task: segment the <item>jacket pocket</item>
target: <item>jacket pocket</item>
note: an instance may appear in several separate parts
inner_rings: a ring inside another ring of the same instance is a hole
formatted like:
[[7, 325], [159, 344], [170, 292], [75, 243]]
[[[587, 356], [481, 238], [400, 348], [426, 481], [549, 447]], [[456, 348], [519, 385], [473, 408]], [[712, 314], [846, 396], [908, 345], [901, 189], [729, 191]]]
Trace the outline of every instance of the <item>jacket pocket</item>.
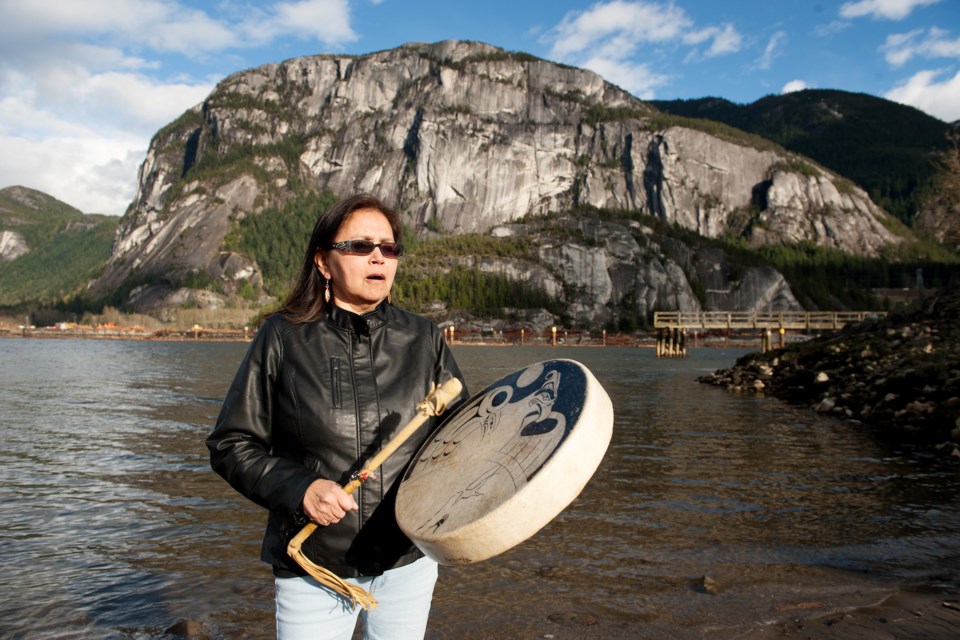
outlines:
[[342, 409], [341, 390], [341, 361], [339, 357], [334, 356], [330, 358], [330, 367], [332, 398], [332, 405], [334, 409]]

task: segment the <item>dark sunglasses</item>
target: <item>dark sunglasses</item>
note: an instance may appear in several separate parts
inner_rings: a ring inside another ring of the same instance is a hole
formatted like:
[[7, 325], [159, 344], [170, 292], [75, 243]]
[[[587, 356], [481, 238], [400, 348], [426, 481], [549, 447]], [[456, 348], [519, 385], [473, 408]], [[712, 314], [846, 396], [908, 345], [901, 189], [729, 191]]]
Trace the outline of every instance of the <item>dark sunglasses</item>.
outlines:
[[350, 253], [360, 255], [369, 255], [378, 247], [385, 258], [398, 258], [403, 255], [403, 248], [401, 244], [394, 242], [386, 242], [376, 243], [366, 240], [349, 240], [330, 244], [330, 248], [344, 251]]

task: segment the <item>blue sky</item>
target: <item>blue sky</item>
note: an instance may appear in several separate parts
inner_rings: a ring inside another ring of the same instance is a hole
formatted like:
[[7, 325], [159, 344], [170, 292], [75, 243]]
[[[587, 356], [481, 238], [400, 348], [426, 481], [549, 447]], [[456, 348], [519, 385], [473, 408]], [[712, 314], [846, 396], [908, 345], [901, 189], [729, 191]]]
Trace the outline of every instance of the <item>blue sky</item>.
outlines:
[[0, 0], [0, 188], [17, 184], [42, 190], [84, 211], [121, 215], [135, 196], [137, 172], [154, 132], [206, 97], [218, 81], [233, 72], [298, 56], [325, 53], [361, 54], [411, 43], [466, 38], [596, 71], [610, 81], [646, 100], [719, 96], [744, 104], [767, 95], [805, 88], [827, 88], [866, 93], [909, 104], [945, 121], [960, 120], [960, 0], [707, 0], [578, 2], [566, 0], [455, 2], [451, 0], [294, 0], [249, 2], [244, 0]]

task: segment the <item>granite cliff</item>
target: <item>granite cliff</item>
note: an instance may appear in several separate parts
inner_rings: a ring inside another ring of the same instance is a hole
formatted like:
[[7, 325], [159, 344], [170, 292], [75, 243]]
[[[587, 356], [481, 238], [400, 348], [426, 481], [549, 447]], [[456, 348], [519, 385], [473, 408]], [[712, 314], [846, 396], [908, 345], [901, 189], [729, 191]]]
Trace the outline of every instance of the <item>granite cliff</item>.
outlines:
[[[809, 160], [730, 127], [664, 115], [591, 72], [472, 42], [447, 41], [433, 44], [416, 44], [356, 57], [328, 55], [298, 58], [237, 73], [223, 80], [205, 101], [157, 133], [141, 166], [136, 197], [121, 223], [107, 268], [91, 287], [95, 294], [126, 288], [146, 307], [171, 303], [188, 274], [203, 273], [228, 297], [242, 284], [262, 286], [259, 267], [249, 256], [225, 250], [224, 239], [239, 220], [287, 202], [305, 191], [329, 190], [340, 195], [369, 190], [400, 206], [407, 224], [419, 234], [490, 233], [494, 228], [523, 234], [523, 222], [543, 214], [590, 208], [641, 212], [707, 237], [736, 236], [754, 244], [808, 242], [861, 255], [873, 255], [902, 239], [889, 230], [889, 218], [860, 188]], [[589, 283], [592, 296], [578, 296], [582, 313], [602, 319], [604, 308], [630, 297], [638, 313], [651, 308], [722, 308], [734, 304], [730, 291], [743, 288], [737, 308], [789, 308], [798, 306], [779, 274], [759, 271], [734, 281], [718, 279], [717, 261], [706, 257], [658, 260], [639, 249], [637, 229], [612, 222], [592, 230], [603, 242], [542, 247], [542, 269], [563, 282]], [[712, 296], [693, 296], [689, 276], [701, 268]], [[543, 287], [564, 289], [543, 276]]]

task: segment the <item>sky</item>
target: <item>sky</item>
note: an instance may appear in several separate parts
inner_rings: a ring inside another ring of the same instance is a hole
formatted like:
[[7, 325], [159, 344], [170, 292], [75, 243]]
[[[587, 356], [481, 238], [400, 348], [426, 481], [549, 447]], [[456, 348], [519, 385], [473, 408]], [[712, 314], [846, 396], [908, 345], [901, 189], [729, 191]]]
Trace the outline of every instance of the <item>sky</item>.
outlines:
[[41, 190], [85, 212], [122, 215], [135, 197], [138, 168], [145, 158], [150, 139], [161, 128], [204, 99], [221, 79], [235, 72], [300, 56], [328, 53], [358, 55], [396, 47], [406, 43], [459, 39], [485, 42], [501, 48], [592, 70], [642, 99], [686, 99], [717, 96], [745, 105], [767, 95], [812, 88], [865, 93], [910, 105], [949, 123], [960, 119], [960, 0], [602, 0], [595, 2], [556, 0], [455, 2], [450, 0], [82, 0], [0, 0], [0, 188], [19, 185]]

